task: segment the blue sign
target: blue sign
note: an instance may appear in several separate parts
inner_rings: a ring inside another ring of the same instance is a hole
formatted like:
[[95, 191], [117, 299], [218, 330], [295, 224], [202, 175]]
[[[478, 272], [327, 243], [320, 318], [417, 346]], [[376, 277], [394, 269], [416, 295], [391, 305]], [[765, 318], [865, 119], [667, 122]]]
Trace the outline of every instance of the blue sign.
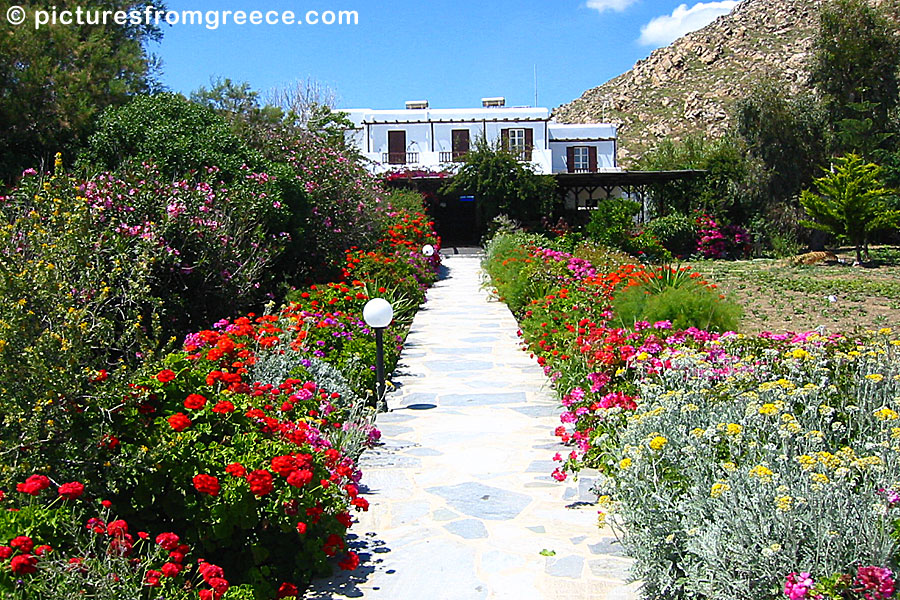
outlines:
[[473, 202], [475, 201], [475, 197], [473, 196], [460, 196], [459, 200], [462, 202]]

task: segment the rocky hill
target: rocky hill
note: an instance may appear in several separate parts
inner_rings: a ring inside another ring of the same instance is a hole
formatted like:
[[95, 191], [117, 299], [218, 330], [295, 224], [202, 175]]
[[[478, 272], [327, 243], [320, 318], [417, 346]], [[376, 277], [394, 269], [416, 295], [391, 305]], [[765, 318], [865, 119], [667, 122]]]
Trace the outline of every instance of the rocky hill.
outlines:
[[[756, 82], [765, 77], [777, 78], [793, 93], [807, 85], [807, 68], [818, 17], [819, 0], [743, 0], [730, 14], [720, 17], [704, 28], [686, 35], [666, 47], [653, 51], [648, 58], [638, 61], [630, 71], [586, 92], [579, 98], [556, 109], [553, 113], [560, 122], [613, 122], [619, 124], [619, 161], [624, 166], [629, 166], [660, 139], [669, 136], [678, 139], [689, 133], [702, 132], [715, 136], [727, 129], [733, 104], [751, 90]], [[881, 0], [893, 5], [897, 0]]]

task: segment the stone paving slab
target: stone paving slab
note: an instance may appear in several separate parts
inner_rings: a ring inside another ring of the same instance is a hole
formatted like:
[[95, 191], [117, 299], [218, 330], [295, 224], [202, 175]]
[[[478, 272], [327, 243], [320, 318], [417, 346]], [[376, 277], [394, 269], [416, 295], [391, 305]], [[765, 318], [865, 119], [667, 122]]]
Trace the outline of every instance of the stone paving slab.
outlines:
[[360, 514], [348, 541], [362, 559], [358, 570], [313, 582], [305, 597], [311, 600], [362, 598], [377, 600], [464, 599], [500, 599], [633, 600], [638, 598], [638, 583], [627, 583], [630, 564], [610, 529], [598, 529], [589, 472], [576, 481], [558, 483], [549, 476], [555, 465], [550, 459], [556, 451], [564, 452], [551, 433], [558, 424], [557, 404], [540, 369], [521, 349], [516, 336], [517, 324], [505, 305], [491, 300], [482, 288], [478, 255], [460, 254], [444, 258], [448, 274], [429, 291], [427, 307], [417, 314], [394, 378], [396, 388], [387, 398], [390, 411], [377, 417], [384, 444], [362, 456], [363, 490], [371, 505], [369, 512]]

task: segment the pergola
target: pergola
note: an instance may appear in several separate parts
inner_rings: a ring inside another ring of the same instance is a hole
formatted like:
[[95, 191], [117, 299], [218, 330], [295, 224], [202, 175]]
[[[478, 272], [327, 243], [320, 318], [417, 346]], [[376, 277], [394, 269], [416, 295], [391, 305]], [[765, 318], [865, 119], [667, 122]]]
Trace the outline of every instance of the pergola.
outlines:
[[669, 170], [667, 171], [624, 171], [602, 172], [564, 173], [555, 174], [561, 199], [565, 198], [568, 192], [574, 192], [575, 197], [579, 198], [583, 192], [587, 196], [585, 209], [595, 208], [598, 200], [613, 196], [614, 189], [618, 188], [641, 203], [642, 211], [641, 217], [644, 221], [648, 198], [653, 186], [680, 180], [701, 178], [706, 174], [706, 170]]

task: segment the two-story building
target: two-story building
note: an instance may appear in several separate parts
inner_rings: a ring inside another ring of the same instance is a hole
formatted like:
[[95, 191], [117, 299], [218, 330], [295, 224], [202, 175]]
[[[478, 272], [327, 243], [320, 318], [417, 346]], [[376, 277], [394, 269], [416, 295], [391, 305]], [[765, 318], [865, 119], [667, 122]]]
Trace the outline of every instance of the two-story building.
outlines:
[[355, 127], [348, 135], [348, 140], [368, 159], [374, 172], [383, 173], [393, 170], [410, 170], [443, 171], [462, 161], [476, 139], [482, 138], [492, 145], [499, 144], [533, 166], [538, 174], [608, 172], [620, 171], [616, 162], [616, 126], [612, 124], [563, 124], [552, 121], [549, 109], [529, 107], [506, 107], [504, 98], [483, 98], [481, 108], [467, 109], [431, 109], [427, 101], [406, 102], [406, 109], [392, 110], [351, 109], [344, 111]]

